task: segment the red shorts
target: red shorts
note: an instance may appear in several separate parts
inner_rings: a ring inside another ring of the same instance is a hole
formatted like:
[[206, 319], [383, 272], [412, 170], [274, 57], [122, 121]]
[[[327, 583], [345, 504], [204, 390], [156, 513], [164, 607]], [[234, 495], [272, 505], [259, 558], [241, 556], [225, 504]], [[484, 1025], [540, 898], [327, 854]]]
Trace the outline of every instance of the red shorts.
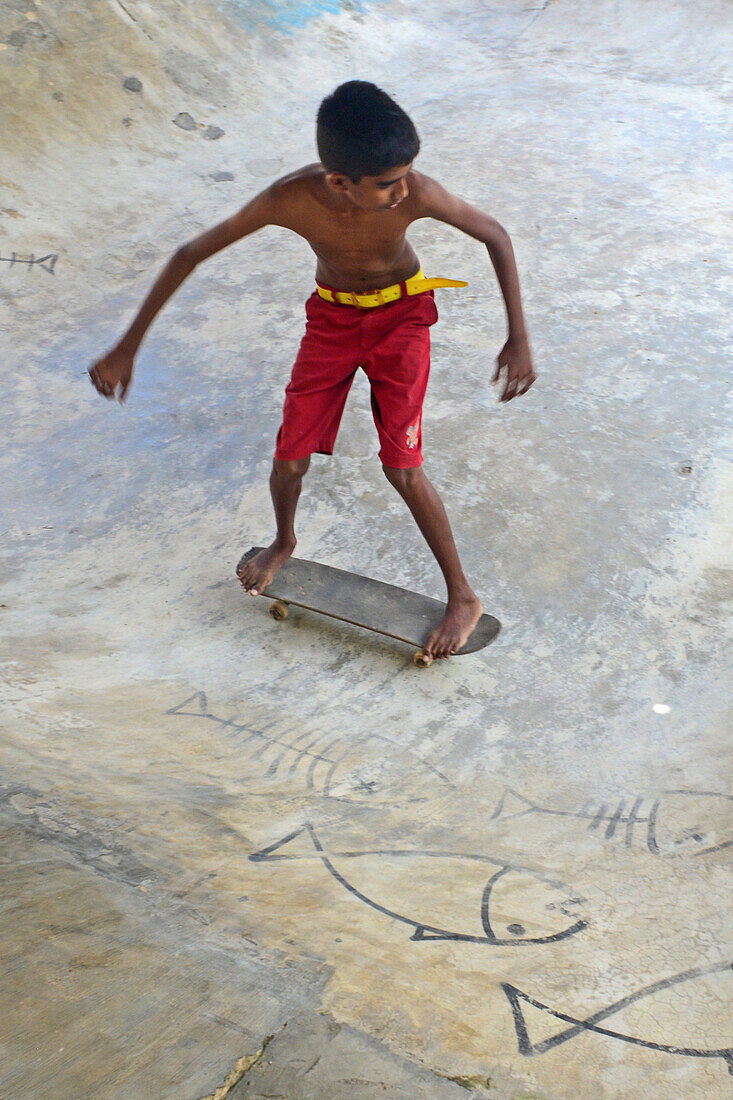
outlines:
[[306, 329], [286, 392], [282, 425], [277, 435], [276, 460], [298, 460], [315, 453], [332, 454], [347, 396], [359, 366], [364, 370], [371, 384], [371, 405], [380, 443], [379, 457], [385, 466], [396, 468], [416, 467], [422, 465], [422, 410], [430, 368], [430, 327], [439, 318], [432, 290], [368, 310], [329, 302], [315, 292], [306, 302]]

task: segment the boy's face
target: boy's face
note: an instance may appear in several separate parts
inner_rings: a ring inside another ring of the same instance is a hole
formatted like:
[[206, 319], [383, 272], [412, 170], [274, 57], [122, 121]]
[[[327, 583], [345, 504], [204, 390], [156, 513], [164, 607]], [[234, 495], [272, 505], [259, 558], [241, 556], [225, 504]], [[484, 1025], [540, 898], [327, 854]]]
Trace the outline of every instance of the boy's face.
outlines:
[[406, 178], [412, 167], [411, 163], [390, 169], [375, 176], [364, 176], [356, 183], [343, 173], [333, 172], [326, 175], [327, 184], [334, 190], [342, 194], [359, 209], [370, 212], [374, 212], [397, 208], [409, 192]]

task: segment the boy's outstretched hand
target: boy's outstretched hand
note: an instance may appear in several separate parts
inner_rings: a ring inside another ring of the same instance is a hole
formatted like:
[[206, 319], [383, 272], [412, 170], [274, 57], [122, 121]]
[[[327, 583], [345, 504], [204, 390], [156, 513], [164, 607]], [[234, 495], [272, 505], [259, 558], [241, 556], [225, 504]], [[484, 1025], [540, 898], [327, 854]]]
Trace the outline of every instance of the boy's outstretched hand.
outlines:
[[530, 348], [527, 338], [509, 338], [497, 358], [497, 366], [492, 385], [496, 385], [500, 380], [503, 371], [506, 371], [506, 379], [500, 401], [507, 402], [517, 396], [525, 394], [537, 378], [533, 368]]
[[109, 399], [117, 397], [120, 402], [124, 401], [132, 378], [134, 358], [131, 354], [123, 352], [115, 348], [90, 368], [88, 372], [92, 383], [99, 393]]

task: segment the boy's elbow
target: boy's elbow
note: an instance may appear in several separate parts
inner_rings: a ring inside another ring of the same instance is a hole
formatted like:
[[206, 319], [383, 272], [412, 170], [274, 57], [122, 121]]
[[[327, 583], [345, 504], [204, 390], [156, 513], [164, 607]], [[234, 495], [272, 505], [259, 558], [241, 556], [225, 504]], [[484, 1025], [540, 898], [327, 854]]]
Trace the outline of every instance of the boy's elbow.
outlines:
[[172, 262], [177, 266], [189, 271], [192, 271], [200, 261], [200, 257], [196, 253], [195, 242], [188, 242], [177, 249], [172, 258]]
[[508, 261], [512, 261], [514, 256], [514, 251], [511, 239], [508, 232], [501, 226], [497, 222], [497, 226], [491, 232], [484, 237], [484, 242], [493, 263]]
[[484, 237], [484, 242], [489, 249], [496, 248], [501, 249], [511, 245], [511, 239], [507, 230], [497, 221], [490, 218]]

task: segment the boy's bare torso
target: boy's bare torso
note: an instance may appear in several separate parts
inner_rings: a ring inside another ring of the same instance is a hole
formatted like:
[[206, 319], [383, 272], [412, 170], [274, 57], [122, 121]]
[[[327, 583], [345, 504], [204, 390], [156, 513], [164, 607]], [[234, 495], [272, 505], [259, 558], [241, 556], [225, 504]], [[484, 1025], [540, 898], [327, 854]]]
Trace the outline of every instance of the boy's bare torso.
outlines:
[[319, 163], [300, 169], [278, 181], [269, 191], [273, 208], [270, 223], [289, 229], [305, 239], [317, 257], [316, 280], [337, 289], [361, 292], [393, 285], [413, 276], [419, 269], [419, 261], [405, 234], [412, 221], [426, 215], [424, 198], [426, 178], [412, 169], [405, 176], [405, 195], [394, 208], [363, 211], [327, 185], [325, 171]]

